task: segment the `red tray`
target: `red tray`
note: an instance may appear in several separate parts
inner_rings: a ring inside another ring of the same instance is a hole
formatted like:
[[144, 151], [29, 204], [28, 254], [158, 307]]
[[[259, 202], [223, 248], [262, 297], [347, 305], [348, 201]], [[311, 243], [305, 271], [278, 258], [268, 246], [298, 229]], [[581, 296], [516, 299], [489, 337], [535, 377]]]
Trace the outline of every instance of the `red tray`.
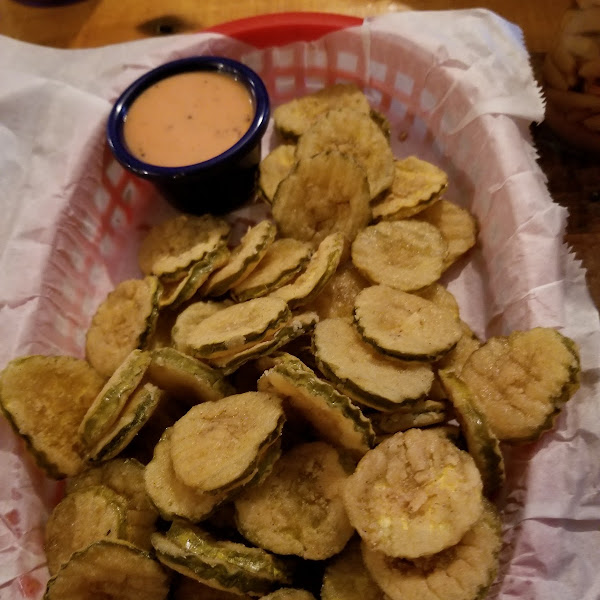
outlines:
[[262, 15], [235, 20], [213, 26], [206, 30], [224, 34], [259, 48], [278, 46], [300, 41], [312, 41], [318, 39], [327, 34], [341, 29], [360, 25], [364, 20], [358, 17], [331, 13], [311, 12], [285, 12]]

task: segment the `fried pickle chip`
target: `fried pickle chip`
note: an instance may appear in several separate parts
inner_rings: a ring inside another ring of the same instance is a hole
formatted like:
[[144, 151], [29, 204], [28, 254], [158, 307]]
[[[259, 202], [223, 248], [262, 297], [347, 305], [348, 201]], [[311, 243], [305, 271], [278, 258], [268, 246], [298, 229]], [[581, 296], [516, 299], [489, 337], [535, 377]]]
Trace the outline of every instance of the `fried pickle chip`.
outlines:
[[384, 355], [363, 340], [352, 323], [342, 319], [328, 319], [320, 321], [316, 326], [313, 337], [313, 351], [319, 369], [334, 385], [340, 391], [361, 404], [385, 411], [394, 410], [399, 405], [425, 397], [431, 387], [434, 377], [432, 367], [427, 363], [408, 363]]
[[281, 235], [309, 242], [315, 247], [327, 236], [335, 232], [342, 233], [348, 246], [356, 235], [371, 219], [371, 212], [368, 180], [364, 170], [353, 158], [335, 149], [329, 149], [319, 152], [315, 151], [301, 156], [289, 175], [279, 184], [273, 200], [272, 213]]
[[145, 349], [153, 334], [158, 316], [159, 304], [162, 293], [162, 286], [156, 277], [149, 276], [142, 279], [125, 280], [117, 285], [100, 305], [92, 319], [86, 338], [86, 356], [92, 366], [105, 377], [110, 377], [130, 352], [136, 349]]
[[292, 100], [275, 108], [273, 115], [275, 126], [284, 137], [295, 138], [301, 135], [322, 115], [334, 108], [348, 108], [369, 115], [371, 111], [370, 106], [366, 97], [355, 83], [339, 83], [322, 88], [318, 91]]
[[183, 483], [177, 476], [173, 468], [171, 457], [171, 428], [167, 428], [155, 448], [153, 458], [146, 466], [144, 473], [145, 488], [152, 501], [159, 511], [162, 518], [166, 520], [172, 520], [177, 517], [181, 517], [193, 522], [198, 522], [209, 516], [218, 504], [226, 500], [227, 494], [209, 493], [202, 492]]
[[504, 485], [505, 477], [504, 459], [498, 440], [491, 430], [485, 417], [475, 406], [471, 391], [455, 373], [449, 370], [442, 369], [438, 372], [442, 384], [454, 409], [455, 416], [460, 425], [466, 441], [468, 451], [473, 457], [482, 477], [484, 495], [488, 497], [494, 497]]
[[169, 590], [169, 576], [166, 570], [146, 552], [122, 540], [109, 540], [105, 539], [93, 543], [83, 550], [75, 553], [68, 562], [48, 581], [44, 600], [88, 600], [95, 598], [106, 600], [166, 600]]
[[580, 362], [577, 346], [568, 338], [550, 328], [537, 327], [527, 331], [516, 331], [507, 336], [493, 337], [469, 356], [460, 374], [461, 378], [470, 389], [474, 405], [486, 418], [491, 430], [499, 440], [510, 442], [527, 442], [535, 440], [545, 431], [552, 428], [555, 420], [561, 409], [579, 387]]
[[231, 294], [234, 299], [241, 302], [254, 298], [268, 295], [289, 282], [304, 269], [314, 249], [310, 243], [286, 237], [274, 241], [254, 271], [240, 283], [234, 287]]
[[212, 275], [201, 290], [201, 294], [205, 296], [220, 296], [224, 294], [231, 288], [242, 282], [245, 278], [249, 276], [259, 263], [274, 240], [277, 233], [277, 228], [273, 222], [264, 220], [252, 227], [245, 233], [240, 242], [232, 252], [227, 264]]
[[444, 401], [428, 399], [405, 403], [394, 410], [389, 412], [374, 412], [368, 415], [380, 441], [389, 435], [416, 427], [428, 427], [445, 422], [448, 418], [448, 404]]
[[125, 539], [127, 500], [107, 486], [99, 485], [75, 491], [63, 498], [54, 508], [45, 526], [45, 539], [44, 548], [50, 575], [56, 574], [60, 567], [67, 562], [73, 553], [85, 548], [95, 541], [106, 538]]
[[318, 314], [311, 312], [306, 312], [294, 315], [286, 325], [274, 333], [273, 337], [265, 341], [258, 342], [242, 351], [230, 355], [208, 359], [211, 364], [218, 369], [225, 375], [229, 375], [248, 362], [254, 360], [271, 355], [280, 348], [291, 342], [301, 336], [311, 333], [318, 320]]
[[475, 218], [469, 211], [443, 198], [442, 200], [418, 214], [415, 218], [432, 224], [439, 229], [448, 246], [448, 251], [444, 263], [444, 271], [476, 244], [478, 227]]
[[394, 178], [394, 157], [388, 140], [370, 115], [347, 108], [338, 108], [329, 111], [317, 119], [309, 129], [299, 138], [296, 150], [296, 155], [299, 161], [324, 152], [337, 151], [350, 157], [363, 167], [367, 177], [370, 199], [374, 199], [391, 186]]
[[321, 241], [309, 260], [305, 270], [293, 281], [271, 292], [270, 297], [279, 298], [285, 300], [290, 308], [296, 308], [308, 303], [320, 294], [324, 287], [335, 272], [340, 261], [344, 250], [344, 239], [342, 233], [331, 233]]
[[244, 482], [259, 469], [264, 450], [278, 439], [285, 419], [280, 400], [277, 396], [259, 392], [246, 392], [211, 402], [202, 403], [194, 407], [173, 425], [171, 439], [171, 457], [175, 474], [185, 485], [204, 492], [226, 491]]
[[234, 499], [238, 526], [243, 535], [254, 544], [278, 554], [287, 555], [292, 554], [311, 560], [323, 560], [339, 552], [354, 533], [345, 511], [342, 499], [342, 490], [348, 474], [342, 465], [337, 451], [331, 446], [323, 442], [312, 442], [296, 446], [283, 455], [275, 465], [270, 475], [260, 484], [247, 489]]
[[15, 359], [8, 363], [0, 375], [0, 408], [13, 428], [25, 441], [36, 462], [50, 477], [61, 478], [74, 475], [84, 468], [78, 433], [78, 429], [87, 411], [102, 388], [105, 380], [84, 360], [66, 356], [47, 356], [33, 355]]
[[344, 494], [345, 505], [351, 522], [368, 546], [389, 556], [413, 559], [439, 552], [457, 543], [479, 518], [483, 509], [483, 501], [481, 477], [472, 457], [452, 444], [448, 439], [430, 430], [410, 429], [392, 436], [365, 454], [346, 484]]
[[352, 320], [354, 308], [354, 300], [359, 291], [371, 285], [354, 266], [349, 260], [340, 265], [325, 285], [321, 293], [314, 299], [305, 305], [305, 309], [315, 311], [321, 319], [332, 318], [346, 318]]
[[128, 397], [127, 402], [117, 419], [99, 439], [90, 447], [86, 448], [85, 457], [88, 462], [95, 463], [108, 460], [115, 457], [122, 452], [150, 420], [165, 397], [164, 392], [152, 384], [148, 382], [140, 386]]
[[176, 312], [176, 318], [171, 330], [171, 341], [176, 348], [181, 348], [187, 331], [198, 327], [204, 319], [233, 304], [230, 300], [223, 300], [219, 301], [209, 300], [201, 300], [190, 304], [178, 314]]
[[179, 327], [176, 323], [174, 334], [178, 349], [197, 358], [205, 359], [231, 355], [246, 349], [258, 342], [272, 338], [274, 333], [285, 325], [291, 317], [291, 312], [286, 301], [280, 298], [268, 297], [261, 297], [226, 307], [205, 318], [195, 327]]
[[178, 308], [193, 297], [202, 287], [215, 272], [228, 263], [230, 256], [230, 251], [224, 242], [216, 246], [214, 250], [207, 252], [202, 259], [192, 264], [187, 270], [183, 272], [181, 280], [176, 280], [165, 282], [163, 289], [163, 293], [159, 304], [161, 309], [167, 307], [174, 309]]
[[296, 149], [294, 144], [281, 144], [269, 153], [259, 164], [259, 176], [258, 185], [264, 199], [271, 204], [275, 195], [278, 185], [291, 171], [296, 161], [295, 151]]
[[460, 316], [460, 310], [457, 300], [451, 292], [441, 284], [436, 282], [428, 286], [412, 292], [417, 295], [436, 304], [436, 305], [450, 310], [458, 317]]
[[355, 300], [355, 321], [359, 332], [363, 339], [384, 354], [405, 360], [429, 361], [439, 359], [456, 345], [462, 334], [458, 318], [452, 311], [438, 306], [424, 298], [383, 285], [367, 287], [359, 293]]
[[106, 434], [116, 422], [129, 399], [142, 380], [151, 361], [151, 352], [136, 349], [130, 352], [97, 395], [85, 414], [79, 426], [79, 436], [84, 449], [89, 450]]
[[203, 259], [206, 254], [214, 250], [229, 235], [230, 227], [228, 223], [222, 219], [208, 214], [197, 216], [182, 214], [167, 220], [153, 227], [142, 241], [138, 255], [138, 260], [141, 271], [147, 275], [152, 274], [167, 279], [180, 279], [182, 271], [186, 270], [193, 264]]
[[384, 593], [374, 581], [364, 564], [360, 543], [360, 539], [351, 539], [341, 553], [334, 557], [327, 565], [324, 572], [321, 589], [321, 600], [385, 600]]
[[495, 579], [498, 568], [498, 558], [502, 542], [499, 516], [493, 505], [486, 501], [481, 516], [457, 544], [433, 555], [411, 560], [389, 557], [382, 552], [370, 547], [366, 541], [362, 545], [363, 559], [374, 580], [390, 600], [473, 600], [486, 597], [487, 591]]
[[189, 398], [194, 403], [216, 400], [234, 393], [234, 389], [221, 373], [208, 365], [186, 354], [180, 352], [173, 348], [160, 348], [152, 352], [150, 365], [147, 372], [149, 380], [162, 389], [181, 399]]
[[413, 156], [394, 161], [394, 178], [390, 190], [373, 207], [373, 218], [378, 219], [387, 219], [392, 220], [403, 219], [416, 214], [440, 200], [448, 185], [447, 174], [433, 164]]
[[292, 580], [292, 569], [286, 561], [262, 549], [249, 547], [243, 544], [217, 539], [199, 527], [176, 519], [165, 534], [156, 533], [152, 540], [158, 559], [173, 570], [213, 588], [242, 595], [263, 596], [273, 591], [282, 585], [290, 584]]
[[144, 466], [135, 459], [127, 458], [116, 458], [91, 468], [68, 480], [67, 485], [67, 494], [101, 485], [108, 487], [126, 500], [125, 539], [142, 549], [147, 550], [151, 548], [150, 538], [155, 529], [155, 524], [158, 517], [158, 513], [146, 492], [144, 481]]
[[373, 283], [379, 283], [408, 292], [418, 290], [437, 282], [442, 273], [448, 246], [441, 233], [435, 226], [419, 221], [383, 221], [360, 231], [351, 245], [352, 262], [363, 275]]
[[437, 369], [450, 369], [459, 374], [470, 355], [483, 344], [465, 321], [460, 320], [460, 326], [462, 330], [462, 334], [456, 346], [436, 363]]
[[265, 371], [258, 381], [258, 389], [267, 392], [275, 393], [283, 397], [317, 431], [320, 438], [335, 446], [340, 447], [360, 457], [373, 446], [374, 435], [370, 422], [362, 413], [359, 407], [355, 406], [349, 398], [338, 392], [326, 381], [320, 378], [298, 358], [286, 353], [281, 353], [275, 357], [273, 367]]

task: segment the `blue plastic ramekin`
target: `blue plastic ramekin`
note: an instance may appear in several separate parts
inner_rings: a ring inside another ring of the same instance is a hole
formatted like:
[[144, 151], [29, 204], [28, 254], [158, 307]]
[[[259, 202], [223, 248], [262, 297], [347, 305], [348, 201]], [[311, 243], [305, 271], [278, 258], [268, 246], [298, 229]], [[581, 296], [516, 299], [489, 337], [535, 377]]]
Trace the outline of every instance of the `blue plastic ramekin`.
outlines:
[[[107, 138], [109, 146], [115, 157], [122, 166], [137, 176], [151, 181], [171, 204], [181, 211], [194, 214], [212, 213], [221, 214], [240, 206], [252, 197], [256, 183], [256, 174], [261, 156], [261, 141], [267, 127], [270, 115], [270, 102], [267, 90], [261, 78], [251, 69], [238, 61], [218, 56], [195, 56], [169, 62], [150, 71], [132, 83], [116, 101], [109, 115], [107, 126]], [[177, 74], [200, 70], [215, 71], [230, 75], [246, 86], [254, 101], [255, 113], [250, 127], [237, 143], [224, 152], [203, 162], [179, 167], [166, 167], [149, 164], [139, 159], [129, 151], [124, 138], [124, 124], [130, 106], [144, 90], [161, 80]]]

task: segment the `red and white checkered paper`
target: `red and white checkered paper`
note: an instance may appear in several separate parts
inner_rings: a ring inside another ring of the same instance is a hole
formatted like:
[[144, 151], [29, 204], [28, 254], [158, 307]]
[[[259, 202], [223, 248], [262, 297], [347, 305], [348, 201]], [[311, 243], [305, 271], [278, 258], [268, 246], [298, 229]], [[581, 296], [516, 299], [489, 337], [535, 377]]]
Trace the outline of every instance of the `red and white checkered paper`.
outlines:
[[[368, 20], [363, 26], [337, 32], [317, 41], [259, 50], [215, 34], [176, 37], [78, 52], [50, 51], [0, 39], [0, 55], [12, 61], [9, 75], [30, 101], [23, 104], [38, 115], [40, 101], [60, 97], [69, 111], [53, 102], [47, 134], [37, 143], [47, 150], [36, 155], [36, 131], [12, 125], [14, 133], [31, 142], [23, 147], [33, 156], [22, 176], [8, 181], [24, 206], [7, 205], [0, 266], [7, 275], [0, 300], [0, 328], [7, 342], [0, 349], [0, 367], [13, 357], [31, 353], [83, 355], [85, 332], [96, 307], [118, 281], [139, 275], [135, 256], [140, 238], [149, 227], [174, 212], [148, 183], [133, 177], [118, 165], [104, 144], [104, 122], [113, 101], [125, 86], [150, 68], [172, 59], [195, 54], [221, 54], [243, 61], [262, 75], [274, 105], [338, 81], [354, 81], [364, 89], [373, 107], [387, 115], [392, 127], [392, 146], [397, 157], [415, 154], [444, 168], [450, 176], [447, 198], [473, 211], [480, 224], [479, 247], [448, 273], [445, 282], [461, 304], [462, 316], [481, 337], [540, 325], [557, 327], [581, 343], [585, 383], [559, 421], [557, 430], [533, 445], [507, 452], [509, 483], [504, 504], [505, 538], [501, 572], [489, 598], [596, 600], [600, 595], [591, 560], [600, 551], [597, 457], [600, 434], [600, 415], [597, 405], [598, 317], [585, 288], [584, 274], [562, 243], [566, 212], [550, 200], [528, 133], [528, 124], [543, 117], [543, 104], [517, 29], [486, 10], [435, 13], [401, 13]], [[0, 598], [41, 598], [47, 577], [42, 546], [44, 520], [61, 495], [62, 485], [44, 479], [4, 421], [0, 421], [0, 555]], [[229, 216], [238, 231], [268, 214], [263, 205], [250, 205]], [[276, 141], [271, 127], [263, 143], [265, 154]], [[7, 97], [0, 71], [0, 125], [3, 99]], [[67, 133], [56, 125], [72, 120], [74, 129]], [[54, 155], [52, 140], [67, 146]], [[0, 178], [4, 173], [5, 157], [0, 153]], [[26, 94], [43, 90], [37, 101]], [[26, 211], [29, 199], [36, 210]]]

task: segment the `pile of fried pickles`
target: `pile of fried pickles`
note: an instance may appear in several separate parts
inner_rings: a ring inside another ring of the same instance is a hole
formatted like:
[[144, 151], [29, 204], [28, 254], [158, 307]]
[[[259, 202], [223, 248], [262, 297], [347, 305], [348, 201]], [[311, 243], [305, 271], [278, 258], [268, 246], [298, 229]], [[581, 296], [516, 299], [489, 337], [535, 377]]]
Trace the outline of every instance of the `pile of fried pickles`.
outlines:
[[45, 548], [50, 576], [44, 599], [228, 599], [241, 596], [285, 600], [472, 600], [484, 598], [496, 576], [503, 534], [497, 504], [506, 480], [501, 444], [532, 443], [553, 426], [559, 411], [579, 387], [580, 361], [575, 343], [554, 329], [539, 327], [481, 341], [461, 318], [456, 298], [439, 282], [448, 268], [461, 268], [477, 238], [477, 222], [467, 210], [443, 198], [449, 182], [445, 171], [415, 156], [394, 158], [387, 119], [372, 109], [362, 91], [354, 84], [337, 84], [276, 107], [273, 121], [282, 141], [260, 164], [257, 187], [272, 216], [252, 226], [234, 243], [226, 216], [180, 214], [152, 227], [139, 248], [140, 278], [120, 282], [97, 308], [87, 332], [85, 357], [27, 355], [11, 361], [0, 375], [1, 409], [48, 477], [66, 478], [66, 493], [46, 522]]

